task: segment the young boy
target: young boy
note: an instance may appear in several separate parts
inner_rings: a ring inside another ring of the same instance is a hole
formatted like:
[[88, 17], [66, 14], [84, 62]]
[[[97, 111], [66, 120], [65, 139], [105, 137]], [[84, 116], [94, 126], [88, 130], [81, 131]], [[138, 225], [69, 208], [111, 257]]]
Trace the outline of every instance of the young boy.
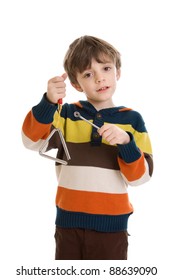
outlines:
[[[71, 158], [66, 165], [56, 163], [56, 171], [58, 179], [58, 186], [56, 198], [56, 206], [57, 210], [55, 239], [56, 243], [56, 250], [55, 259], [68, 260], [99, 260], [103, 259], [112, 260], [127, 260], [128, 239], [127, 226], [129, 217], [133, 212], [133, 207], [129, 200], [127, 190], [128, 185], [136, 186], [147, 182], [151, 177], [153, 169], [151, 143], [142, 117], [138, 112], [122, 106], [118, 107], [114, 105], [113, 96], [120, 76], [121, 62], [120, 54], [114, 47], [104, 40], [91, 36], [84, 36], [77, 39], [70, 45], [64, 60], [65, 74], [49, 79], [47, 90], [39, 104], [33, 107], [26, 117], [22, 128], [23, 142], [26, 147], [33, 150], [39, 150], [43, 144], [53, 128], [60, 128], [64, 136]], [[80, 101], [74, 104], [64, 104], [59, 111], [58, 101], [65, 97], [65, 81], [67, 76], [75, 89], [85, 94], [87, 101]], [[58, 147], [58, 157], [65, 159], [65, 154], [58, 137], [55, 133], [48, 143], [47, 150]], [[84, 118], [96, 125], [97, 127], [92, 126], [84, 120], [74, 116], [76, 111]]]

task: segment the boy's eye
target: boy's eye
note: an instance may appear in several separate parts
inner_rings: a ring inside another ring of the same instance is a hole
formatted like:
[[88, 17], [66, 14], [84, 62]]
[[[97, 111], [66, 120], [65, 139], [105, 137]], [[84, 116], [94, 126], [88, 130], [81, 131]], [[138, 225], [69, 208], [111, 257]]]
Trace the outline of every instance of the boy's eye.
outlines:
[[92, 73], [85, 73], [84, 76], [84, 78], [88, 78], [92, 76]]
[[108, 71], [112, 68], [109, 66], [108, 66], [104, 67], [105, 72], [106, 71]]

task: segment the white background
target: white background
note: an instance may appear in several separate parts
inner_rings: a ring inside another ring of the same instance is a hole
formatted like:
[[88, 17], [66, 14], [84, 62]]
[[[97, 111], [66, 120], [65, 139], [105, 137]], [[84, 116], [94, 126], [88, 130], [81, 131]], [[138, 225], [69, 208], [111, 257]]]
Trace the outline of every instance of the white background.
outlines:
[[[114, 97], [115, 104], [130, 107], [140, 112], [144, 118], [152, 142], [155, 166], [152, 181], [136, 188], [129, 187], [129, 194], [135, 209], [134, 213], [129, 220], [129, 259], [125, 264], [157, 266], [168, 274], [172, 249], [172, 178], [171, 174], [172, 144], [172, 107], [171, 98], [173, 90], [172, 81], [173, 50], [172, 31], [173, 26], [171, 1], [167, 0], [159, 1], [145, 0], [89, 0], [85, 1], [75, 0], [47, 0], [37, 1], [7, 0], [0, 3], [0, 75], [1, 107], [0, 111], [1, 131], [1, 149], [0, 153], [1, 164], [0, 207], [0, 253], [3, 260], [4, 275], [11, 273], [13, 280], [15, 276], [15, 269], [23, 265], [27, 266], [44, 264], [46, 267], [54, 258], [54, 236], [55, 208], [54, 204], [57, 184], [53, 162], [41, 157], [37, 154], [24, 148], [21, 139], [21, 127], [26, 113], [39, 102], [46, 89], [48, 79], [63, 74], [63, 58], [70, 43], [76, 38], [86, 34], [96, 36], [106, 40], [112, 44], [122, 53], [122, 76], [118, 83], [118, 88]], [[72, 102], [85, 97], [81, 93], [77, 93], [67, 82], [67, 95], [64, 102]]]

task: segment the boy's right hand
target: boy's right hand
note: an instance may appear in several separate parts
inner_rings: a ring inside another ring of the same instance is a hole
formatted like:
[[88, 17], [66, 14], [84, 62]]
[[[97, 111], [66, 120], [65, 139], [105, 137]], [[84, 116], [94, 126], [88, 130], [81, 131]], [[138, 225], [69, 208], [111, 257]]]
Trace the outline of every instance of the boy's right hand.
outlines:
[[61, 76], [57, 76], [53, 78], [48, 81], [47, 90], [47, 99], [52, 103], [57, 104], [59, 99], [61, 99], [65, 97], [66, 93], [66, 86], [65, 82], [64, 82], [67, 77], [67, 74], [65, 73]]

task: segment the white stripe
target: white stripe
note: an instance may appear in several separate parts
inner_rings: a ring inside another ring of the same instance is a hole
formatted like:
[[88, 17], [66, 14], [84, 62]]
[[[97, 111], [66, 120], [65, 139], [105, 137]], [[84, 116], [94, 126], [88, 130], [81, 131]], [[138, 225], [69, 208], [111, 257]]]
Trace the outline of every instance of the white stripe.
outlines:
[[23, 144], [25, 147], [34, 151], [39, 151], [40, 148], [46, 140], [39, 139], [39, 140], [35, 142], [33, 141], [23, 133], [23, 130], [22, 132], [22, 138]]
[[91, 167], [83, 166], [85, 167], [77, 166], [70, 166], [66, 165], [68, 166], [56, 166], [56, 172], [60, 187], [61, 186], [69, 189], [87, 191], [94, 192], [109, 193], [120, 194], [127, 193], [127, 185], [123, 179], [119, 171], [102, 168], [95, 167]]

